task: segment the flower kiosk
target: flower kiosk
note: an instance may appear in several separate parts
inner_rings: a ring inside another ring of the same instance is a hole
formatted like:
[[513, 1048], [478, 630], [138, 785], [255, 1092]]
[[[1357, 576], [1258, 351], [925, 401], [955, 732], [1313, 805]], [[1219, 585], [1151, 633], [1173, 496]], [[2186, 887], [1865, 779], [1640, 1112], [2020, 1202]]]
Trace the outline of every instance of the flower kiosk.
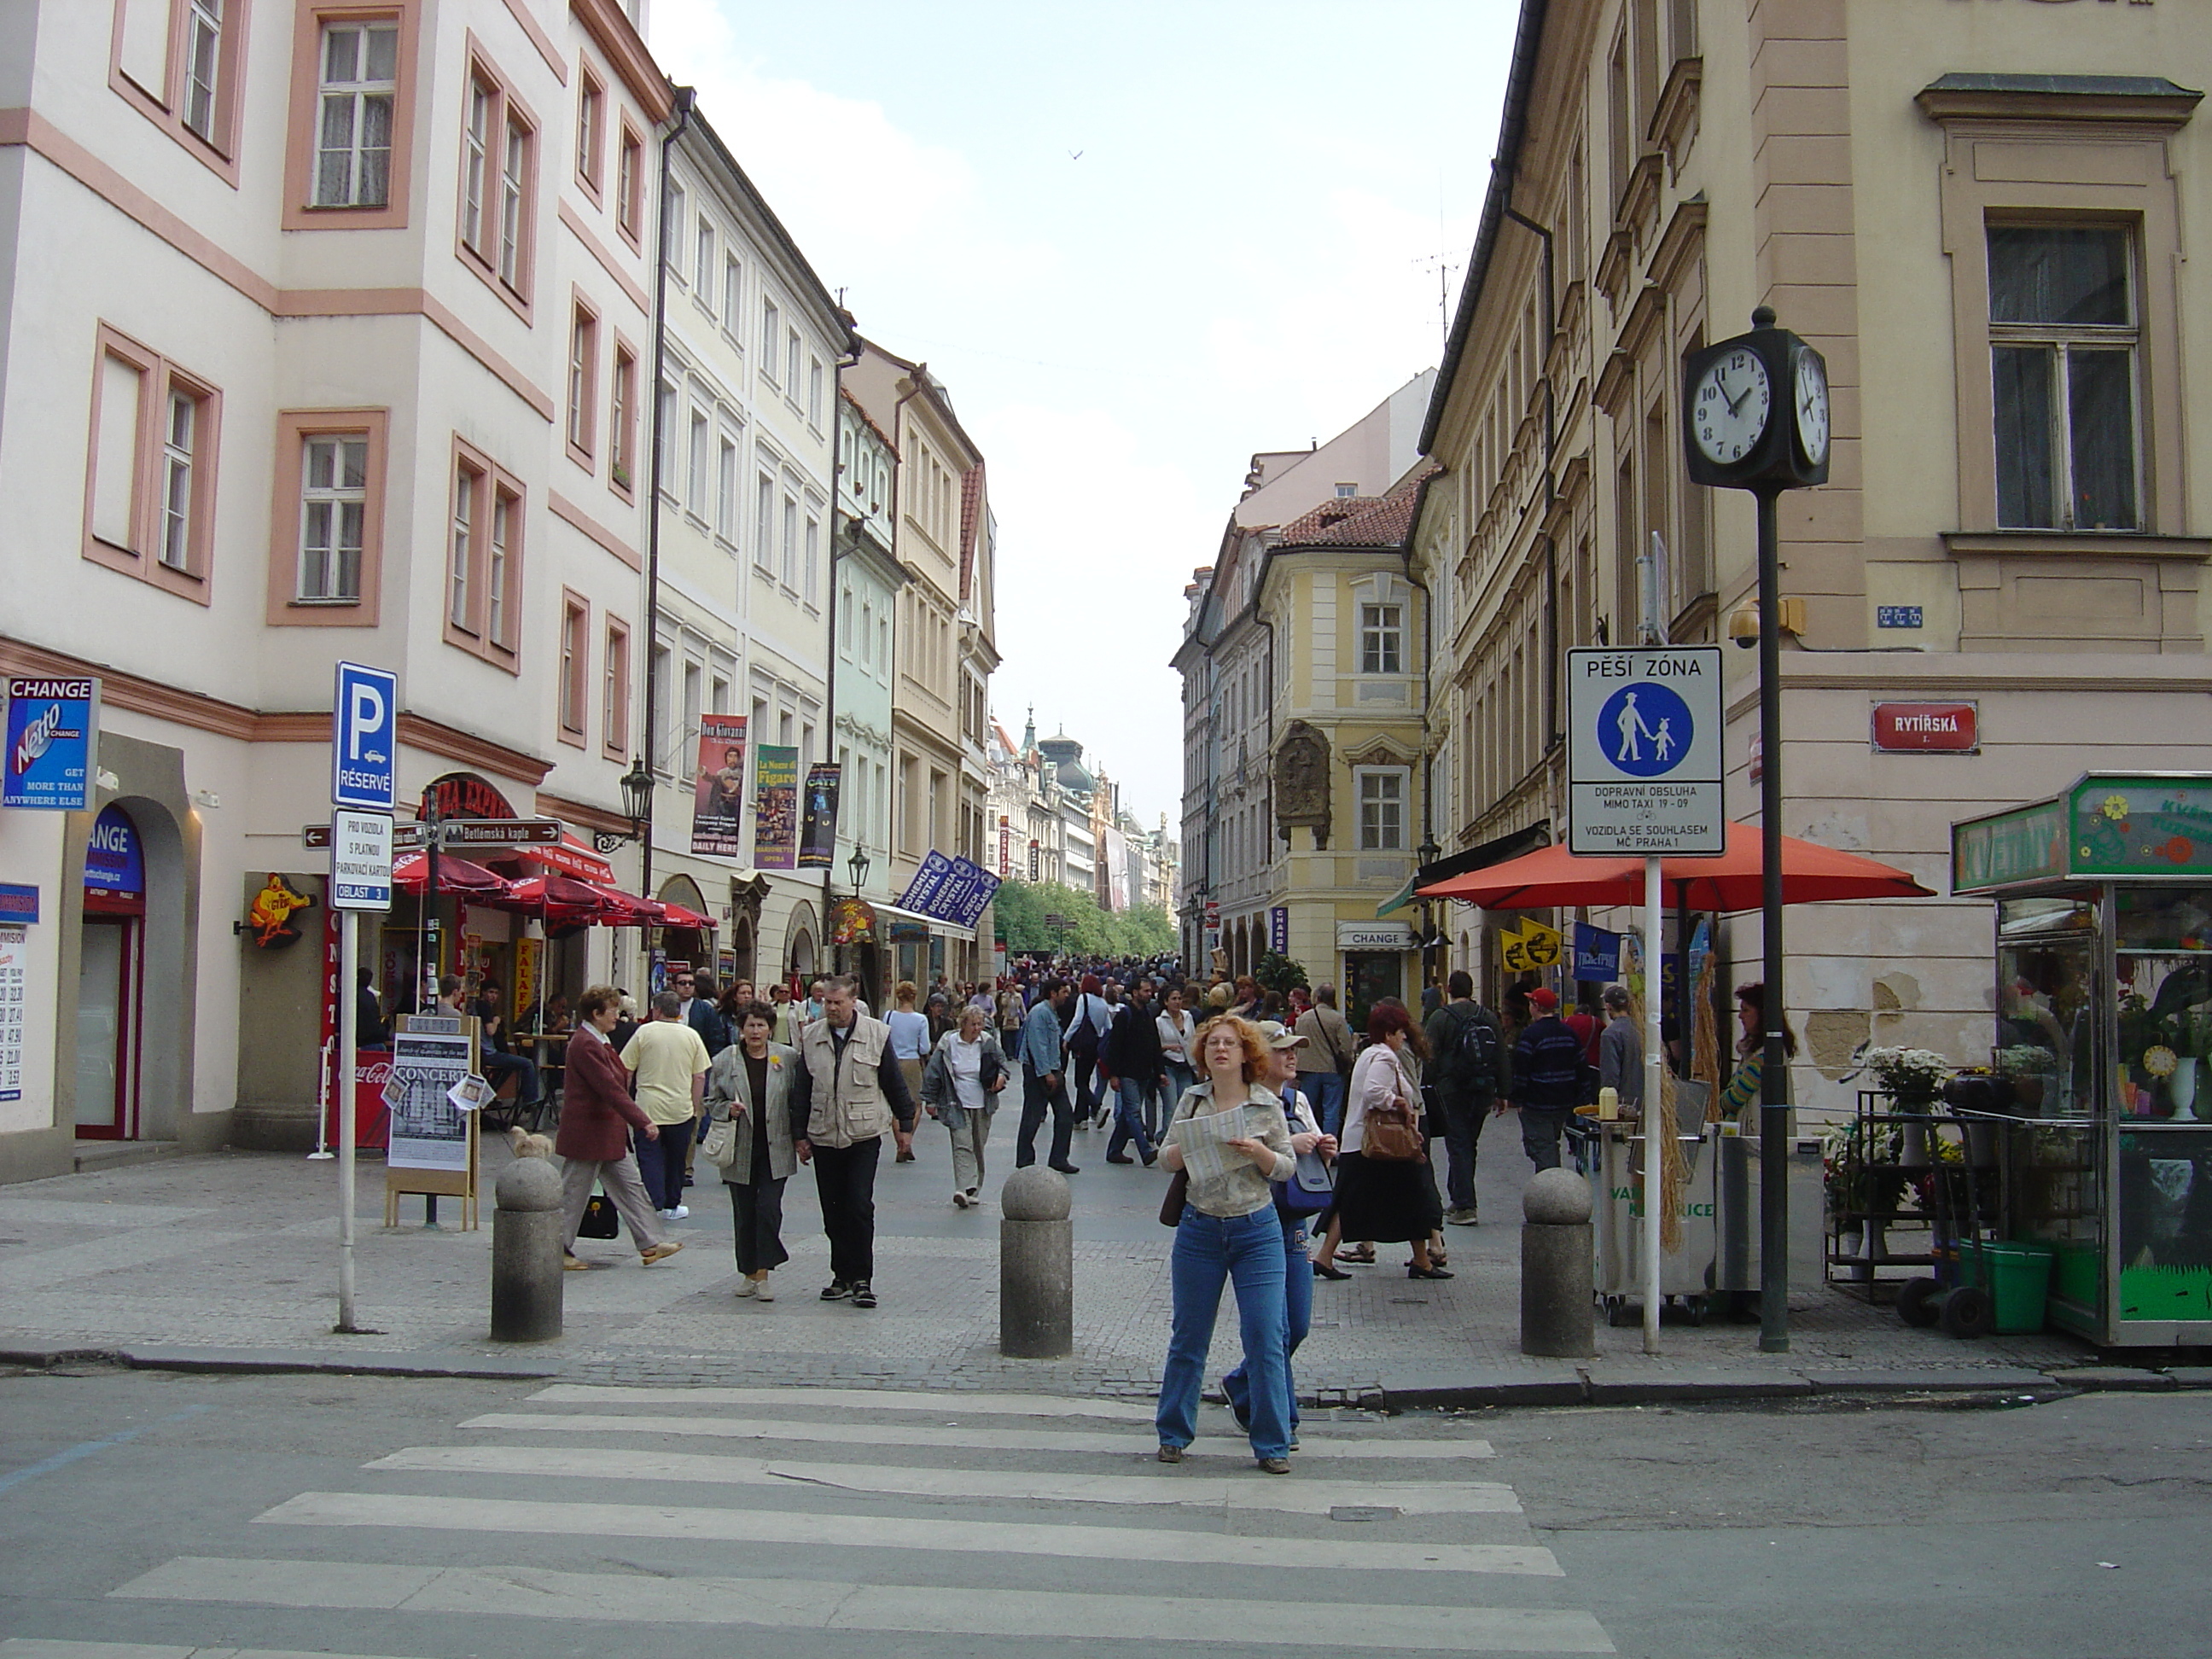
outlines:
[[2166, 1346], [2212, 1343], [2212, 774], [2088, 774], [2057, 797], [1953, 825], [1953, 892], [1996, 901], [1996, 1070], [2010, 1080], [2011, 1110], [2021, 1120], [2006, 1139], [2002, 1176], [2010, 1235], [2049, 1243], [2055, 1255], [2049, 1307], [2052, 1322], [2104, 1346]]

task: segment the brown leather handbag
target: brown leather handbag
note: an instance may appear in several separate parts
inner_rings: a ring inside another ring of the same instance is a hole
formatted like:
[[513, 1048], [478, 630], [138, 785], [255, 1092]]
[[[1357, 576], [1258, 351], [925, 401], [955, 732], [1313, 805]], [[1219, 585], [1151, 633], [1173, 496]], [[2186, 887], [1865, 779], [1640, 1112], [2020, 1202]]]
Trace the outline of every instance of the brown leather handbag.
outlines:
[[[1425, 1158], [1425, 1146], [1417, 1112], [1406, 1102], [1402, 1095], [1394, 1091], [1392, 1102], [1388, 1107], [1367, 1109], [1362, 1119], [1360, 1153], [1363, 1158], [1395, 1162], [1419, 1162]], [[1392, 1068], [1399, 1081], [1403, 1082], [1403, 1073], [1392, 1063]]]

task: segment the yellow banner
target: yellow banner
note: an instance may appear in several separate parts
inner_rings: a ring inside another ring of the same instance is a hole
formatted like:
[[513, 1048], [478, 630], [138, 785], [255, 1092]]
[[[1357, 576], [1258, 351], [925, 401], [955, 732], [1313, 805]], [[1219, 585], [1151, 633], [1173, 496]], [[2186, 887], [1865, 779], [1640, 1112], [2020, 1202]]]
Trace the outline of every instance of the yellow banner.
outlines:
[[1563, 947], [1563, 933], [1530, 920], [1523, 920], [1517, 932], [1503, 933], [1498, 937], [1502, 963], [1508, 972], [1519, 973], [1550, 967], [1559, 962]]
[[536, 1000], [543, 941], [525, 937], [516, 941], [514, 947], [514, 956], [512, 997], [508, 1006], [511, 1013], [519, 1016], [525, 1010], [532, 1008]]

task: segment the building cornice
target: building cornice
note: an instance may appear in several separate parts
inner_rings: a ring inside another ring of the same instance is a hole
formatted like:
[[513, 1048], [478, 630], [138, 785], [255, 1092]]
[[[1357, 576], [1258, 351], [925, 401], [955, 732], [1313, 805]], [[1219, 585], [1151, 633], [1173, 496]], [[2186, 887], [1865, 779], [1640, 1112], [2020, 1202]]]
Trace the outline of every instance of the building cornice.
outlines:
[[1916, 95], [1915, 103], [1933, 120], [1943, 125], [1959, 121], [2118, 123], [2173, 130], [2187, 123], [2204, 94], [2160, 77], [1954, 72], [1940, 77]]

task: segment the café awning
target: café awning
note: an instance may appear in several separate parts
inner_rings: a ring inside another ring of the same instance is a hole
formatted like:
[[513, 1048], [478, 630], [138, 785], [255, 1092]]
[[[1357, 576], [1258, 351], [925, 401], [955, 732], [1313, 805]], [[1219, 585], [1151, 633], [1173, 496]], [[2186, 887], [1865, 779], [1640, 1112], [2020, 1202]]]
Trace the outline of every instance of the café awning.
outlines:
[[[450, 854], [441, 854], [437, 860], [437, 891], [486, 902], [507, 895], [510, 886], [506, 878], [470, 860]], [[428, 882], [428, 857], [422, 851], [404, 853], [394, 860], [392, 877], [395, 886], [411, 894], [422, 896]]]
[[520, 849], [518, 856], [547, 871], [585, 882], [611, 883], [616, 876], [611, 862], [566, 830], [560, 842], [549, 845], [532, 845]]

